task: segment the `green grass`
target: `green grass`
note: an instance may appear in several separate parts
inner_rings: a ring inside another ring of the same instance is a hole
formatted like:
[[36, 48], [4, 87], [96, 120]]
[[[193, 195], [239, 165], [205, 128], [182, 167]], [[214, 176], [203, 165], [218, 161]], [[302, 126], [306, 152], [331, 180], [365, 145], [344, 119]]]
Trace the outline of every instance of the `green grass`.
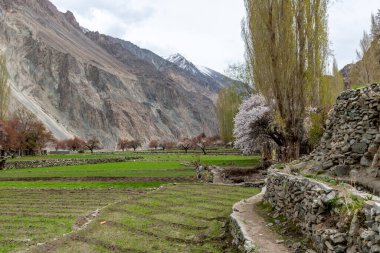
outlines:
[[57, 181], [59, 182], [43, 181], [34, 181], [30, 182], [22, 181], [16, 181], [14, 182], [6, 181], [4, 182], [0, 182], [0, 188], [37, 188], [41, 189], [60, 188], [71, 188], [75, 189], [90, 188], [104, 189], [115, 188], [156, 188], [166, 183], [163, 182], [65, 182]]
[[0, 178], [11, 178], [34, 177], [152, 177], [189, 176], [194, 175], [194, 171], [189, 169], [177, 162], [122, 162], [124, 163], [91, 164], [87, 165], [71, 166], [48, 167], [44, 168], [18, 169], [2, 171], [0, 173]]
[[[235, 202], [258, 193], [256, 189], [239, 187], [191, 184], [181, 184], [143, 194], [147, 188], [157, 188], [165, 183], [159, 180], [164, 177], [174, 180], [196, 176], [192, 162], [225, 166], [247, 167], [256, 165], [259, 161], [259, 157], [234, 155], [160, 154], [140, 154], [145, 159], [120, 163], [23, 169], [0, 171], [0, 178], [19, 178], [21, 181], [0, 181], [0, 253], [20, 250], [38, 243], [47, 242], [54, 238], [61, 239], [31, 251], [32, 252], [236, 252], [229, 247], [225, 248], [224, 226], [232, 207]], [[61, 237], [73, 230], [73, 225], [78, 218], [112, 203], [86, 230], [74, 233], [68, 237]], [[129, 153], [106, 155], [88, 154], [66, 155], [50, 155], [45, 157], [21, 158], [32, 159], [92, 158], [132, 155]], [[83, 177], [110, 177], [117, 182], [76, 181]], [[21, 178], [45, 178], [47, 177], [66, 178], [62, 181], [22, 181]], [[130, 177], [140, 181], [134, 182], [124, 182], [117, 177]]]
[[169, 154], [159, 155], [155, 154], [151, 155], [144, 155], [144, 161], [139, 160], [119, 163], [93, 164], [74, 166], [66, 166], [39, 168], [23, 169], [0, 171], [0, 178], [31, 178], [36, 177], [40, 178], [47, 177], [184, 177], [195, 176], [195, 172], [193, 166], [187, 167], [182, 164], [198, 161], [202, 164], [212, 165], [248, 167], [256, 164], [260, 161], [259, 157], [251, 156], [228, 155], [220, 156], [215, 156], [209, 155], [205, 156], [191, 155], [167, 155]]
[[35, 248], [30, 252], [42, 252], [48, 250], [52, 252], [78, 252], [78, 248], [85, 252], [180, 252], [213, 252], [217, 253], [224, 252], [236, 252], [225, 238], [225, 224], [231, 211], [232, 205], [239, 200], [258, 194], [259, 189], [238, 187], [190, 184], [181, 184], [174, 186], [169, 186], [163, 189], [136, 197], [110, 206], [85, 230], [49, 244], [44, 247]]
[[80, 189], [52, 189], [48, 190], [36, 189], [0, 189], [0, 252], [6, 252], [47, 241], [73, 231], [73, 225], [78, 218], [87, 214], [101, 207], [122, 199], [127, 199], [136, 195], [133, 191], [126, 189]]

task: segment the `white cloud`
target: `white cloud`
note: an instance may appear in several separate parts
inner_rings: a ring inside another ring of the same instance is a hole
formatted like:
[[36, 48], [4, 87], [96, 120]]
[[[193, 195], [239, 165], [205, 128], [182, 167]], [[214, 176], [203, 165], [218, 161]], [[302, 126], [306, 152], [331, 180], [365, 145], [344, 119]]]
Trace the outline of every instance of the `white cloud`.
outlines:
[[149, 49], [162, 56], [167, 56], [178, 52], [197, 64], [206, 66], [222, 72], [230, 63], [244, 60], [244, 44], [241, 38], [241, 21], [244, 16], [244, 1], [228, 0], [193, 0], [189, 1], [167, 0], [115, 0], [111, 1], [103, 0], [51, 0], [62, 11], [71, 10], [77, 18], [79, 23], [86, 28], [127, 40], [141, 47]]
[[[196, 64], [203, 65], [222, 72], [229, 63], [244, 61], [244, 44], [241, 38], [241, 21], [245, 14], [244, 0], [136, 0], [51, 0], [62, 11], [70, 10], [74, 12], [80, 24], [86, 28], [127, 40], [163, 56], [179, 52]], [[364, 30], [369, 30], [370, 24], [370, 15], [380, 9], [380, 0], [336, 0], [329, 8], [329, 21], [331, 48], [341, 67], [355, 60], [355, 51]]]

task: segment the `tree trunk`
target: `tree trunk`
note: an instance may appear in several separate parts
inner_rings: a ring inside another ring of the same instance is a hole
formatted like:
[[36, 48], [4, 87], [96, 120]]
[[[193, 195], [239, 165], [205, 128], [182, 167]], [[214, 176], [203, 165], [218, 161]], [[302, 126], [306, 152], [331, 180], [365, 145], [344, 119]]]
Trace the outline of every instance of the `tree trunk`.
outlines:
[[285, 158], [287, 162], [291, 162], [291, 161], [299, 159], [300, 149], [300, 142], [298, 141], [289, 141], [288, 140], [286, 148], [287, 147]]
[[207, 155], [206, 150], [205, 148], [201, 148], [201, 150], [202, 150], [204, 155]]

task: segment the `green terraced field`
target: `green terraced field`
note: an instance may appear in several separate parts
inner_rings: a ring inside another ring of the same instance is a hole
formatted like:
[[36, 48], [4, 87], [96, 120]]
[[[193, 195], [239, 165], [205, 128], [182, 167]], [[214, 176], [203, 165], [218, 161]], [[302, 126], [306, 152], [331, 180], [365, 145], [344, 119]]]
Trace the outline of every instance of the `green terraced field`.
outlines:
[[34, 248], [31, 252], [123, 252], [144, 252], [148, 253], [161, 252], [179, 252], [183, 253], [190, 252], [236, 252], [234, 248], [228, 246], [225, 231], [226, 222], [231, 210], [232, 205], [239, 200], [258, 194], [258, 189], [226, 186], [180, 184], [145, 194], [139, 195], [112, 205], [107, 208], [92, 222], [88, 228], [56, 241], [40, 247]]
[[[195, 169], [190, 163], [195, 161], [205, 164], [213, 164], [225, 166], [234, 166], [251, 167], [259, 163], [259, 158], [252, 156], [228, 155], [219, 156], [211, 155], [203, 156], [191, 154], [143, 154], [144, 159], [130, 162], [60, 167], [20, 169], [0, 171], [0, 253], [35, 247], [38, 243], [51, 242], [35, 248], [32, 252], [158, 252], [235, 252], [226, 246], [226, 239], [223, 235], [225, 223], [234, 203], [257, 193], [257, 189], [236, 187], [190, 184], [171, 185], [155, 192], [151, 189], [172, 182], [190, 181], [195, 175]], [[84, 216], [105, 207], [100, 215], [85, 230], [73, 232], [75, 224], [82, 224]]]
[[0, 252], [8, 252], [15, 249], [22, 248], [44, 242], [63, 235], [72, 231], [74, 223], [82, 216], [89, 214], [99, 208], [123, 199], [127, 199], [135, 195], [137, 191], [125, 189], [100, 190], [96, 189], [86, 190], [73, 189], [69, 190], [65, 189], [0, 189]]

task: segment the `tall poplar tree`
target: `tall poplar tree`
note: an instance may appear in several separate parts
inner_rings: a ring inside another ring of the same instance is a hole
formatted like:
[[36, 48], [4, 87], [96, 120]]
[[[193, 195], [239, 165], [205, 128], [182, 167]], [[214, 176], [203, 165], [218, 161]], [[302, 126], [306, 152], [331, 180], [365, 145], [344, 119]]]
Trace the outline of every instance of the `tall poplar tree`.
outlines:
[[226, 143], [232, 142], [233, 140], [234, 118], [238, 112], [241, 104], [242, 100], [235, 87], [227, 87], [229, 88], [224, 88], [219, 92], [217, 102], [217, 116], [220, 135], [221, 139]]
[[299, 156], [300, 144], [304, 135], [304, 129], [303, 124], [307, 106], [318, 104], [320, 83], [326, 65], [328, 48], [327, 23], [327, 8], [328, 0], [245, 0], [247, 15], [246, 21], [243, 27], [243, 34], [245, 39], [247, 52], [247, 60], [251, 68], [255, 85], [258, 91], [264, 95], [276, 114], [277, 123], [282, 127], [286, 140], [286, 156], [288, 160], [297, 159]]
[[8, 84], [8, 76], [9, 76], [6, 65], [6, 59], [4, 55], [0, 55], [0, 120], [4, 120], [7, 116], [8, 110], [10, 91], [10, 87]]

